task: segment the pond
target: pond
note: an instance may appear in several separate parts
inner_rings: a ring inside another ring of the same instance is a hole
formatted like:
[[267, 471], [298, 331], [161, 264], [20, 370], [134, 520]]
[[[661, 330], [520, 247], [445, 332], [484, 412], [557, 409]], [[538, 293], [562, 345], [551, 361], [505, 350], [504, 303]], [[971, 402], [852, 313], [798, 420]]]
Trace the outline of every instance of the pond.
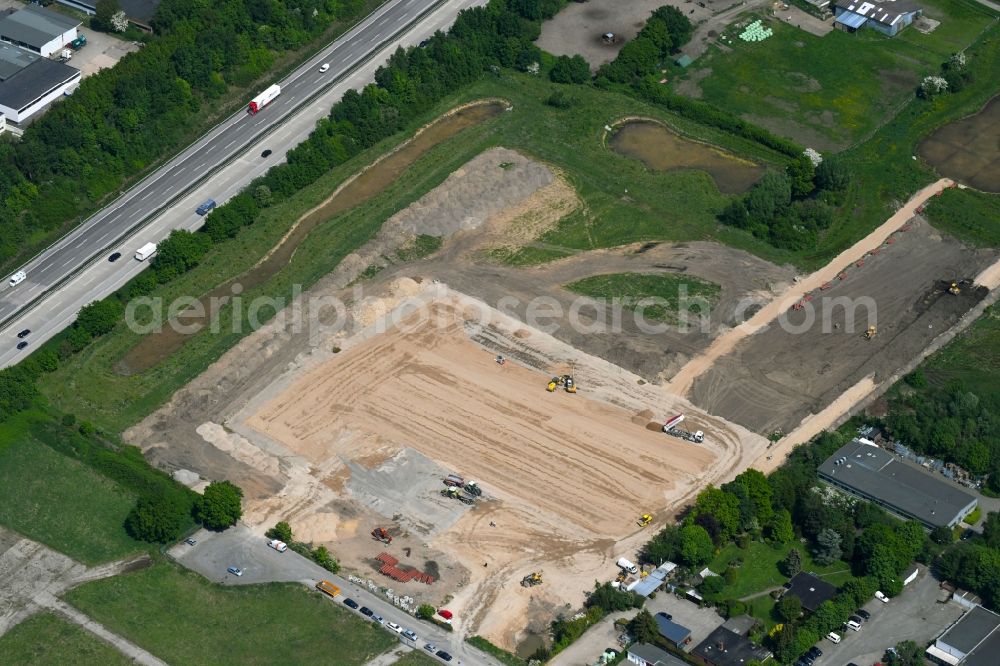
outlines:
[[636, 121], [627, 123], [618, 130], [610, 140], [610, 146], [617, 153], [639, 160], [649, 169], [664, 172], [683, 169], [703, 170], [711, 176], [720, 192], [727, 194], [737, 194], [746, 191], [766, 172], [765, 168], [709, 145], [686, 139], [658, 123], [647, 121]]
[[1000, 193], [1000, 94], [991, 100], [976, 114], [945, 125], [934, 132], [918, 145], [918, 155], [936, 169], [939, 174], [985, 192]]

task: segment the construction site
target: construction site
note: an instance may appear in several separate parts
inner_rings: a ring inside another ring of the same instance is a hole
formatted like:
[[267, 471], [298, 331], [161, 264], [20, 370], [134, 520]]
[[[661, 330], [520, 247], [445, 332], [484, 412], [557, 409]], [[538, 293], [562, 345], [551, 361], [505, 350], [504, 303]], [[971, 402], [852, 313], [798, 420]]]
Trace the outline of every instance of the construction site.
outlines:
[[[908, 223], [875, 231], [864, 251], [805, 278], [744, 252], [710, 242], [648, 244], [587, 252], [537, 267], [521, 269], [483, 260], [484, 251], [504, 244], [529, 242], [582, 204], [570, 185], [555, 169], [503, 148], [484, 152], [385, 224], [380, 235], [301, 297], [335, 297], [345, 303], [346, 326], [305, 332], [278, 318], [247, 337], [125, 436], [153, 462], [194, 487], [225, 477], [244, 488], [244, 521], [260, 533], [285, 519], [300, 540], [326, 545], [350, 574], [450, 611], [458, 637], [478, 634], [509, 650], [528, 632], [542, 632], [557, 613], [579, 607], [594, 580], [611, 580], [649, 537], [648, 528], [667, 522], [706, 485], [723, 483], [756, 462], [780, 463], [766, 436], [779, 428], [791, 433], [805, 418], [821, 413], [827, 427], [856, 403], [839, 404], [840, 394], [874, 372], [871, 386], [890, 378], [984, 298], [977, 273], [996, 261], [995, 253], [969, 250], [903, 210]], [[706, 327], [649, 334], [624, 317], [619, 329], [530, 325], [530, 300], [541, 296], [566, 311], [577, 297], [563, 286], [589, 275], [625, 272], [687, 274], [720, 285], [720, 295]], [[808, 309], [795, 304], [825, 295], [872, 297], [878, 318], [847, 331], [843, 314], [833, 314], [833, 334], [816, 327], [793, 334], [774, 324], [780, 314], [798, 324]], [[427, 258], [384, 266], [360, 293], [351, 286], [365, 270], [422, 233], [442, 237], [442, 247]]]

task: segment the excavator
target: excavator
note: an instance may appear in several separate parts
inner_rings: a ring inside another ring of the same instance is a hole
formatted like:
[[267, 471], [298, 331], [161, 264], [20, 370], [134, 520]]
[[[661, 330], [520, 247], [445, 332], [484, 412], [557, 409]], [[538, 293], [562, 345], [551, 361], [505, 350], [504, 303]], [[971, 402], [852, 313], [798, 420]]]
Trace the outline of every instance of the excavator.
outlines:
[[877, 327], [874, 325], [870, 325], [866, 331], [864, 335], [865, 339], [869, 340], [874, 338], [877, 333]]
[[539, 572], [533, 572], [522, 579], [520, 584], [524, 587], [531, 587], [542, 584], [542, 574]]
[[958, 282], [954, 281], [950, 283], [947, 292], [953, 295], [959, 295], [961, 292], [961, 290]]
[[546, 390], [549, 392], [553, 392], [560, 386], [564, 387], [566, 392], [571, 393], [577, 393], [577, 389], [573, 377], [570, 375], [564, 375], [560, 376], [555, 376], [550, 379]]
[[376, 527], [371, 533], [373, 537], [377, 540], [382, 542], [388, 545], [392, 543], [392, 537], [385, 528], [380, 527]]
[[649, 514], [643, 514], [638, 521], [638, 526], [643, 527], [648, 526], [653, 520], [653, 516]]
[[464, 491], [470, 495], [477, 497], [482, 496], [482, 490], [476, 481], [468, 481], [463, 487]]

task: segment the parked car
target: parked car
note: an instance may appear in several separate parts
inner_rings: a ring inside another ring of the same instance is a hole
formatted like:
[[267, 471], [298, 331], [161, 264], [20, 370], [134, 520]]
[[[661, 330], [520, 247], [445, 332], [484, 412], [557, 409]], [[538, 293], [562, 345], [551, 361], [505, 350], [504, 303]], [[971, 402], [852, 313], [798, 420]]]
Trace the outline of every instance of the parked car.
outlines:
[[31, 333], [31, 329], [24, 329], [17, 334], [18, 339], [22, 339], [26, 337]]
[[264, 149], [266, 150], [262, 151], [261, 156], [262, 158], [266, 158], [270, 156], [272, 154], [272, 150], [270, 149]]
[[402, 635], [413, 641], [417, 641], [417, 635], [412, 630], [406, 629], [402, 631]]
[[440, 649], [436, 654], [436, 656], [446, 662], [452, 661], [452, 656], [448, 653]]
[[187, 538], [186, 540], [185, 538], [185, 543], [191, 546], [195, 546], [197, 542], [198, 541], [192, 538]]
[[20, 341], [16, 346], [17, 350], [22, 350], [28, 346], [28, 342], [26, 341]]
[[330, 67], [329, 63], [326, 63], [322, 64], [319, 70], [320, 73], [324, 73], [329, 70]]
[[239, 576], [243, 576], [244, 570], [235, 566], [231, 566], [227, 568], [227, 572], [234, 575]]
[[870, 620], [871, 614], [867, 611], [863, 609], [856, 610], [856, 615], [861, 617], [866, 621]]
[[384, 619], [382, 616], [375, 614], [377, 615], [372, 615], [372, 620], [378, 624], [384, 624]]
[[437, 647], [433, 644], [432, 643], [428, 643], [424, 645], [424, 649], [433, 654], [437, 651]]
[[814, 660], [819, 658], [823, 653], [821, 649], [816, 646], [812, 646], [806, 653], [814, 659]]
[[399, 625], [393, 622], [387, 622], [385, 625], [388, 629], [397, 633], [401, 633], [402, 629]]
[[108, 261], [112, 263], [117, 261], [122, 256], [120, 252], [113, 252], [109, 257]]
[[359, 604], [351, 598], [345, 598], [343, 601], [344, 605], [348, 606], [350, 608], [355, 609], [359, 609]]
[[875, 594], [875, 598], [884, 603], [888, 603], [889, 599], [885, 594], [880, 591], [876, 591]]
[[848, 628], [855, 631], [859, 631], [861, 627], [861, 619], [857, 617], [853, 616], [843, 625]]
[[366, 607], [360, 607], [359, 612], [363, 615], [367, 617], [372, 617], [374, 612], [370, 609]]
[[843, 639], [840, 635], [834, 632], [831, 632], [827, 634], [826, 638], [837, 645]]

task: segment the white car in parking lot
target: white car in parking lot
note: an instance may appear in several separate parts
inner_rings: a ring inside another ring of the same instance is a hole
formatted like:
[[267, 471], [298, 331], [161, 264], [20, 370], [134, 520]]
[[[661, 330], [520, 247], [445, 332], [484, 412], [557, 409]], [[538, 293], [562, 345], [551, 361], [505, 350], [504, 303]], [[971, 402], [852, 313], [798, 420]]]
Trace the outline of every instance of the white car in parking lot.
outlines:
[[396, 633], [402, 633], [402, 627], [394, 622], [386, 622], [384, 626], [392, 631]]
[[875, 594], [875, 598], [884, 603], [888, 603], [889, 599], [885, 594], [880, 591], [876, 591]]

